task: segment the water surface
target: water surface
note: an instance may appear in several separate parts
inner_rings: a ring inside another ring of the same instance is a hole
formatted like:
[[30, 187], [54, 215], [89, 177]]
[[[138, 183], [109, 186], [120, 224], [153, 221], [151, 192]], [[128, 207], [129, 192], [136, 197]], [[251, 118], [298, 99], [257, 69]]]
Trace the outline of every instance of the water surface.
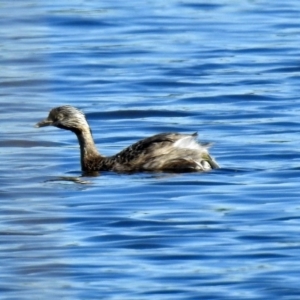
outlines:
[[[49, 2], [16, 0], [0, 4], [0, 60], [2, 68], [0, 78], [1, 128], [0, 152], [2, 158], [0, 184], [0, 283], [1, 299], [147, 299], [216, 299], [283, 299], [288, 300], [299, 299], [300, 254], [299, 183], [300, 170], [299, 141], [299, 79], [300, 75], [299, 58], [299, 3], [295, 0], [280, 2], [215, 0], [210, 2], [182, 0], [140, 2], [96, 1], [71, 1]], [[77, 140], [71, 133], [52, 128], [35, 129], [34, 124], [46, 116], [50, 108], [68, 103], [85, 111], [101, 153], [111, 155], [143, 137], [161, 132], [198, 132], [201, 141], [214, 143], [211, 152], [222, 168], [208, 173], [174, 174], [141, 173], [129, 175], [106, 172], [94, 177], [81, 177]]]

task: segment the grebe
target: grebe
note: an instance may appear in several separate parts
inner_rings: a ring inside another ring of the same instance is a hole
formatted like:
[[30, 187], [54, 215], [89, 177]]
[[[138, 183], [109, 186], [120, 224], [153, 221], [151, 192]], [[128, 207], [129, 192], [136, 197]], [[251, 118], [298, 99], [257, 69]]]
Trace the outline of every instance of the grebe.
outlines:
[[54, 108], [50, 111], [48, 117], [35, 125], [37, 127], [52, 126], [71, 131], [76, 134], [80, 145], [81, 161], [81, 168], [83, 172], [105, 171], [126, 172], [149, 171], [183, 172], [202, 171], [206, 171], [219, 168], [218, 164], [210, 155], [208, 151], [209, 144], [201, 144], [196, 141], [197, 133], [192, 134], [164, 133], [158, 134], [141, 140], [126, 148], [117, 154], [109, 157], [102, 156], [98, 151], [95, 145], [89, 125], [83, 112], [72, 106], [67, 105]]

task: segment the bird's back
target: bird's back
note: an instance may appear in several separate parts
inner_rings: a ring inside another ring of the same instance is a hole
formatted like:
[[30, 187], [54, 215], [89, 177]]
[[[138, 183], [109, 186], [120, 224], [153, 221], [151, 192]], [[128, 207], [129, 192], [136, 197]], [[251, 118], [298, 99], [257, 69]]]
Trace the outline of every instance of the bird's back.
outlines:
[[159, 170], [180, 172], [187, 171], [206, 171], [212, 169], [218, 168], [217, 164], [208, 153], [209, 144], [201, 144], [196, 141], [197, 135], [196, 133], [192, 134], [164, 133], [155, 135], [142, 140], [130, 146], [111, 158], [114, 162], [114, 169], [117, 171], [132, 171], [136, 170], [147, 171], [159, 171]]

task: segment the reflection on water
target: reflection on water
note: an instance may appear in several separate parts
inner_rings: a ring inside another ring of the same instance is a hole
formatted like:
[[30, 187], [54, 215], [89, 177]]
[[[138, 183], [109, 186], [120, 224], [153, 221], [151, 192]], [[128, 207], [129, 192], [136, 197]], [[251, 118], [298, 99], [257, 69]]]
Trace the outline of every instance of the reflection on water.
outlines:
[[46, 180], [45, 182], [51, 182], [55, 181], [68, 182], [79, 184], [89, 184], [92, 182], [85, 180], [84, 180], [79, 177], [63, 176], [59, 176], [59, 177]]
[[[52, 3], [15, 0], [0, 4], [0, 48], [1, 52], [0, 97], [1, 126], [0, 231], [1, 299], [100, 299], [288, 299], [299, 299], [299, 165], [299, 57], [299, 2], [294, 0], [285, 1], [283, 5], [275, 2], [243, 1], [236, 3], [218, 0], [208, 3], [175, 0], [132, 3], [104, 1], [83, 1]], [[153, 173], [120, 174], [105, 172], [91, 176], [81, 175], [78, 144], [75, 136], [67, 132], [48, 128], [37, 130], [33, 127], [49, 109], [64, 104], [69, 104], [83, 109], [87, 114], [97, 144], [104, 155], [112, 155], [141, 138], [161, 132], [199, 133], [200, 141], [215, 142], [211, 152], [223, 168], [211, 172], [179, 174]]]

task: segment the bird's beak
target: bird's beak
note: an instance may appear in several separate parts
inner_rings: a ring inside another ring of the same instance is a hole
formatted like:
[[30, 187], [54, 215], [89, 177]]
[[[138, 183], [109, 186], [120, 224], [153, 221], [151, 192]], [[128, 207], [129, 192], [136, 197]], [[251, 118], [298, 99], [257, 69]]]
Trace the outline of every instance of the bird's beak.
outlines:
[[48, 119], [45, 119], [39, 122], [34, 126], [37, 128], [42, 127], [49, 126], [53, 124], [53, 122], [47, 118]]

